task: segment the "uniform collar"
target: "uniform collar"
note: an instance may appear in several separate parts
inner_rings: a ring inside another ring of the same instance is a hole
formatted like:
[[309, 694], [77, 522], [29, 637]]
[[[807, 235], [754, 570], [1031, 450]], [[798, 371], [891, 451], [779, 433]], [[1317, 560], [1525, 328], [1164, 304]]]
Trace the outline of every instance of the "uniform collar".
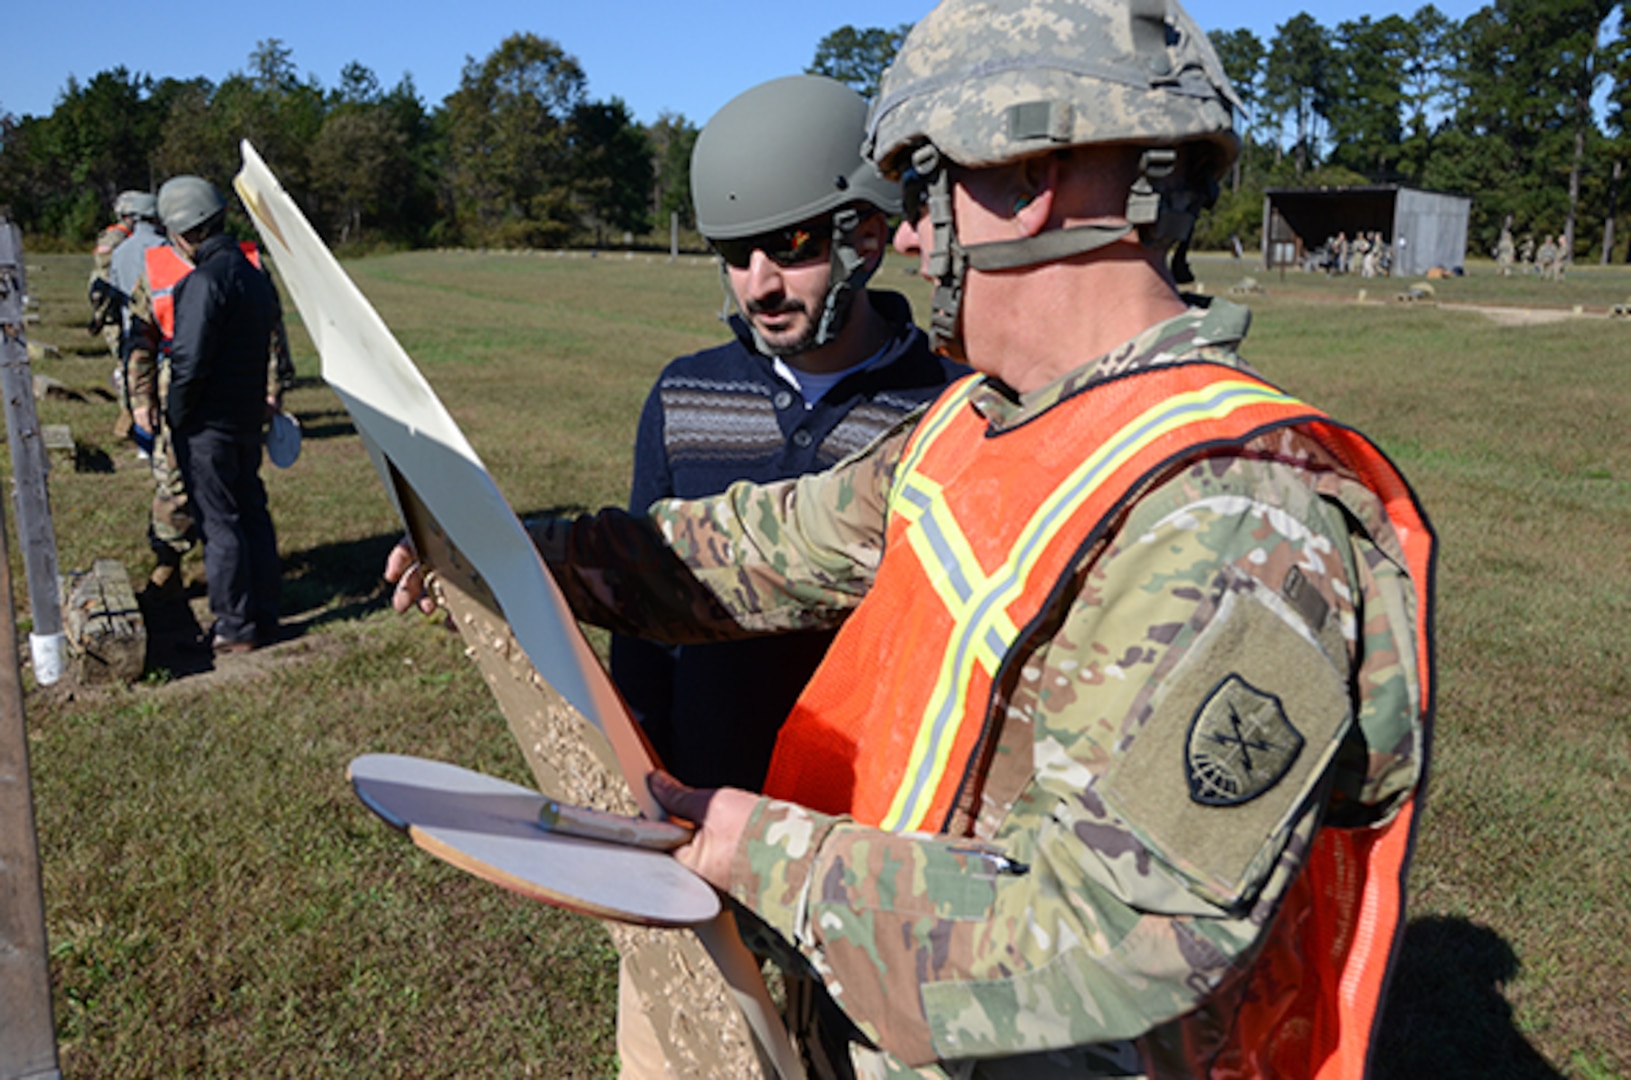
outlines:
[[1214, 298], [1185, 296], [1190, 306], [1184, 313], [1156, 323], [1114, 349], [1087, 362], [1037, 390], [1020, 395], [996, 378], [986, 376], [969, 401], [996, 431], [1013, 428], [1044, 413], [1069, 398], [1111, 378], [1173, 363], [1201, 359], [1246, 368], [1236, 351], [1250, 326], [1251, 311], [1243, 306]]

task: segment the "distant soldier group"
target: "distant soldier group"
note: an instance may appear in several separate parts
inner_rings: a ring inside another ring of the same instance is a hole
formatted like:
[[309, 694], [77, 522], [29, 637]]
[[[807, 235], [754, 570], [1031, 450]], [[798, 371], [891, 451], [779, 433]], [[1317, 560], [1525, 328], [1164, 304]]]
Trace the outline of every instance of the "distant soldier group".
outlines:
[[1538, 246], [1533, 235], [1527, 233], [1515, 243], [1512, 231], [1513, 219], [1509, 214], [1504, 222], [1495, 251], [1498, 276], [1509, 277], [1520, 267], [1524, 275], [1537, 271], [1543, 280], [1562, 281], [1571, 259], [1570, 246], [1565, 235], [1543, 235]]
[[1359, 232], [1350, 240], [1345, 231], [1340, 231], [1325, 242], [1322, 255], [1316, 261], [1330, 275], [1351, 273], [1357, 265], [1361, 277], [1389, 276], [1391, 268], [1391, 251], [1387, 242], [1379, 231]]

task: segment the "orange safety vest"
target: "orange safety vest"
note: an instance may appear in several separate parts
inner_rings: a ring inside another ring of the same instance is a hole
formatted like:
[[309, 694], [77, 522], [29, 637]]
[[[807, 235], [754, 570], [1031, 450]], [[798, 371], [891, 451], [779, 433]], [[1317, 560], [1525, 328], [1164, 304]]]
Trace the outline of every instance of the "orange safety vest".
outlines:
[[[194, 265], [169, 243], [152, 245], [145, 252], [145, 267], [155, 321], [161, 331], [165, 349], [174, 337], [174, 289], [194, 269]], [[260, 255], [254, 242], [240, 242], [240, 250], [258, 270], [261, 266]]]
[[[1199, 362], [1164, 367], [1104, 382], [1032, 421], [994, 437], [968, 401], [978, 379], [956, 383], [928, 411], [909, 440], [889, 495], [884, 556], [866, 601], [851, 614], [778, 737], [764, 792], [893, 831], [945, 830], [1001, 718], [996, 686], [1029, 651], [1018, 647], [1068, 600], [1070, 569], [1105, 536], [1145, 486], [1187, 459], [1294, 424], [1317, 439], [1381, 498], [1406, 551], [1409, 575], [1420, 593], [1417, 658], [1423, 692], [1424, 769], [1430, 709], [1430, 603], [1433, 535], [1402, 476], [1367, 440], [1265, 382], [1223, 365]], [[1416, 816], [1412, 799], [1383, 827], [1359, 830], [1323, 829], [1253, 971], [1230, 1046], [1214, 1060], [1220, 1076], [1362, 1077], [1395, 941], [1402, 931], [1403, 887]]]
[[[98, 243], [94, 251], [98, 254], [110, 252], [126, 239], [133, 235], [133, 228], [121, 220], [113, 223], [106, 227], [98, 237]], [[122, 234], [120, 240], [110, 244], [105, 245], [100, 241], [109, 231], [116, 231]]]

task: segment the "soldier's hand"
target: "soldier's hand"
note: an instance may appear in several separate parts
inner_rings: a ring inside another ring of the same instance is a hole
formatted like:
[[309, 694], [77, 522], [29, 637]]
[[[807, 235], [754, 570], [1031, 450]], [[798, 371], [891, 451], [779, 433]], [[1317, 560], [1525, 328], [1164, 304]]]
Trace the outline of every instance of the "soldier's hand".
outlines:
[[159, 421], [159, 411], [155, 404], [133, 408], [132, 414], [135, 422], [148, 434], [157, 433]]
[[698, 828], [692, 840], [674, 851], [677, 860], [721, 891], [728, 891], [731, 883], [731, 869], [736, 851], [759, 796], [736, 788], [696, 789], [688, 787], [663, 770], [650, 775], [648, 785], [652, 794], [663, 808], [676, 817], [693, 822]]
[[427, 592], [424, 572], [411, 545], [405, 538], [395, 546], [388, 556], [384, 572], [385, 581], [396, 586], [392, 595], [392, 605], [395, 611], [403, 613], [416, 604], [424, 614], [433, 614], [436, 610], [436, 600]]

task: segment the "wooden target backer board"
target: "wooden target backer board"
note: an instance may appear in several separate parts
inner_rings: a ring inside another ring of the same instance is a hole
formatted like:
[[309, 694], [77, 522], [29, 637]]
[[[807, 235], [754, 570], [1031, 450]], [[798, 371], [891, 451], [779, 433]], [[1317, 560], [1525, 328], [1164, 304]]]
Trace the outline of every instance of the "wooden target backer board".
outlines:
[[358, 797], [387, 823], [406, 832], [417, 846], [457, 868], [533, 899], [592, 916], [655, 927], [690, 927], [706, 922], [720, 913], [720, 899], [712, 887], [665, 852], [551, 833], [537, 823], [545, 797], [527, 788], [444, 762], [393, 754], [366, 754], [351, 761], [347, 773]]

